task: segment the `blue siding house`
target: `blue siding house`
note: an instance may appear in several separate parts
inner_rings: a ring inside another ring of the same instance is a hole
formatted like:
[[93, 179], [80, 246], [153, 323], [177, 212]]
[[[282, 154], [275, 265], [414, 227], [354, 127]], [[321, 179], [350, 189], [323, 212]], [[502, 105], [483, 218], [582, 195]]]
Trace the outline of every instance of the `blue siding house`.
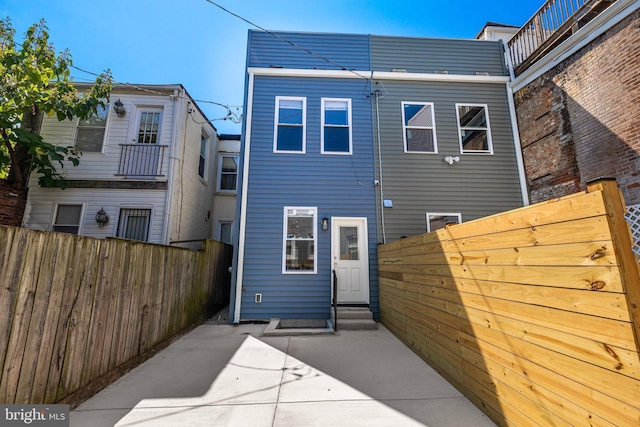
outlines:
[[[389, 223], [388, 233], [393, 239], [426, 231], [440, 220], [433, 212], [460, 220], [495, 213], [496, 206], [508, 209], [526, 204], [526, 190], [519, 182], [521, 167], [515, 148], [517, 132], [512, 126], [507, 89], [508, 78], [499, 42], [459, 40], [417, 39], [340, 34], [249, 32], [248, 41], [244, 122], [238, 204], [238, 224], [230, 314], [231, 322], [271, 319], [330, 319], [333, 270], [337, 276], [337, 303], [344, 305], [366, 306], [378, 318], [377, 245], [386, 241], [385, 214]], [[443, 188], [458, 188], [456, 205], [448, 197], [439, 197]], [[439, 153], [455, 154], [458, 149], [459, 164], [452, 168]], [[462, 189], [460, 183], [482, 181], [482, 188]], [[465, 77], [446, 76], [443, 66]], [[384, 194], [396, 194], [396, 206]], [[477, 200], [469, 207], [467, 199]]]

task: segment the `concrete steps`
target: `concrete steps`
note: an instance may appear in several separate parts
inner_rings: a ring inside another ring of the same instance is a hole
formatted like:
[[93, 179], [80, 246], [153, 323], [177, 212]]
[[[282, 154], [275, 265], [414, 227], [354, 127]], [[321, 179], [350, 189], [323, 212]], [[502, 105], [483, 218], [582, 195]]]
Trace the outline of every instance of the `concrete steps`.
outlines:
[[[373, 330], [377, 329], [377, 324], [373, 319], [373, 313], [366, 307], [353, 307], [339, 306], [338, 309], [337, 324], [338, 330]], [[332, 320], [335, 318], [334, 313], [332, 308]]]

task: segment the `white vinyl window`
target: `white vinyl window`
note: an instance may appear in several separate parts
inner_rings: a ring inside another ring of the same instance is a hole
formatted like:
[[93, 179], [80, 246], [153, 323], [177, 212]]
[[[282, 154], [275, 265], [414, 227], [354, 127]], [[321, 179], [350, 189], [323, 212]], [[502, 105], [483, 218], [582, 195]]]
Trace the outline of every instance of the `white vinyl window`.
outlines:
[[96, 114], [93, 115], [85, 120], [79, 120], [77, 130], [75, 145], [77, 149], [84, 153], [96, 152], [98, 153], [102, 152], [105, 138], [108, 109], [104, 107], [98, 106]]
[[207, 177], [208, 157], [208, 151], [209, 143], [208, 136], [203, 132], [201, 135], [201, 140], [199, 157], [198, 172], [199, 176], [206, 181]]
[[460, 213], [431, 213], [427, 212], [426, 215], [426, 230], [428, 233], [444, 228], [448, 225], [453, 224], [458, 224], [462, 222], [461, 215]]
[[284, 207], [284, 214], [283, 239], [283, 263], [282, 270], [283, 274], [316, 274], [316, 263], [317, 207]]
[[434, 154], [438, 152], [437, 147], [434, 107], [434, 103], [414, 102], [402, 102], [403, 135], [404, 141], [404, 149], [405, 153], [425, 153]]
[[233, 221], [220, 221], [218, 227], [218, 241], [225, 243], [232, 244], [232, 229]]
[[232, 155], [221, 155], [219, 161], [219, 166], [218, 191], [223, 192], [235, 193], [237, 189], [238, 167], [239, 157]]
[[488, 111], [487, 105], [481, 104], [456, 104], [456, 111], [458, 123], [458, 128], [461, 153], [493, 154], [493, 150], [491, 136]]
[[322, 98], [321, 103], [321, 121], [322, 125], [321, 142], [321, 154], [352, 154], [352, 135], [351, 122], [352, 118], [351, 109], [351, 99], [344, 99]]
[[289, 153], [304, 154], [306, 150], [306, 98], [302, 97], [276, 97], [275, 102], [274, 150], [274, 153]]
[[126, 208], [120, 210], [119, 222], [118, 223], [117, 236], [122, 238], [143, 241], [148, 241], [151, 216], [151, 209]]
[[79, 234], [83, 208], [82, 204], [60, 204], [56, 206], [54, 220], [52, 226], [52, 231], [73, 234]]

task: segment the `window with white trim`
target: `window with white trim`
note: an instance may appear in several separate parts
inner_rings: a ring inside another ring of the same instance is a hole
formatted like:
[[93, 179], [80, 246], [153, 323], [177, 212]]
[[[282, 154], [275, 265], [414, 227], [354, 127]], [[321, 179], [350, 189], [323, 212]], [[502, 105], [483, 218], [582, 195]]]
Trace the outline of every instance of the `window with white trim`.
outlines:
[[97, 113], [84, 120], [79, 120], [76, 135], [75, 147], [83, 153], [95, 152], [100, 153], [103, 149], [108, 111], [107, 107], [97, 106]]
[[220, 221], [218, 227], [218, 241], [225, 243], [232, 244], [232, 231], [233, 221]]
[[57, 204], [54, 220], [52, 226], [53, 231], [71, 234], [78, 234], [79, 232], [81, 221], [83, 206], [82, 204], [75, 205], [69, 204]]
[[351, 107], [351, 99], [321, 98], [321, 121], [322, 125], [321, 142], [321, 154], [352, 154]]
[[433, 154], [437, 153], [437, 143], [435, 123], [434, 107], [434, 103], [418, 102], [402, 102], [403, 133], [405, 153], [426, 153]]
[[119, 222], [118, 223], [117, 236], [122, 238], [143, 241], [148, 241], [151, 216], [151, 209], [126, 208], [120, 210]]
[[209, 142], [208, 137], [203, 131], [201, 134], [201, 140], [199, 158], [198, 170], [198, 174], [202, 179], [206, 180], [207, 176], [208, 156], [208, 152]]
[[159, 142], [158, 138], [160, 129], [161, 109], [155, 109], [151, 110], [141, 110], [139, 118], [139, 126], [137, 134], [137, 143], [142, 144], [156, 144]]
[[491, 135], [489, 122], [488, 107], [484, 104], [456, 104], [456, 111], [458, 123], [458, 128], [461, 153], [470, 153], [493, 154]]
[[448, 225], [453, 224], [458, 224], [462, 222], [461, 215], [460, 213], [432, 213], [426, 212], [426, 231], [429, 232], [444, 228]]
[[238, 167], [239, 157], [232, 155], [220, 155], [219, 162], [219, 168], [218, 191], [223, 192], [236, 192], [237, 190]]
[[275, 104], [274, 153], [291, 153], [304, 154], [306, 150], [306, 98], [302, 97], [276, 97]]
[[283, 248], [283, 265], [282, 270], [283, 274], [312, 274], [316, 273], [316, 263], [317, 207], [284, 207]]

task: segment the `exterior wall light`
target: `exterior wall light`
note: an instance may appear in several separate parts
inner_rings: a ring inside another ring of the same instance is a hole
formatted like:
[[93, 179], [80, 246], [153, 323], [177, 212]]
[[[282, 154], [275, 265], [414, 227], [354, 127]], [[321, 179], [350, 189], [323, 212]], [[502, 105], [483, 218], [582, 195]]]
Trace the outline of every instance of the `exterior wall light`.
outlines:
[[114, 110], [116, 113], [118, 117], [123, 117], [126, 115], [126, 111], [124, 108], [123, 104], [119, 98], [114, 104]]
[[448, 156], [444, 158], [444, 161], [450, 165], [452, 165], [457, 162], [459, 162], [460, 158], [459, 156]]
[[321, 221], [321, 226], [322, 230], [328, 230], [328, 226], [329, 220], [328, 218], [322, 218]]
[[99, 227], [101, 228], [109, 223], [109, 217], [106, 213], [102, 207], [96, 214], [95, 219], [98, 224]]

